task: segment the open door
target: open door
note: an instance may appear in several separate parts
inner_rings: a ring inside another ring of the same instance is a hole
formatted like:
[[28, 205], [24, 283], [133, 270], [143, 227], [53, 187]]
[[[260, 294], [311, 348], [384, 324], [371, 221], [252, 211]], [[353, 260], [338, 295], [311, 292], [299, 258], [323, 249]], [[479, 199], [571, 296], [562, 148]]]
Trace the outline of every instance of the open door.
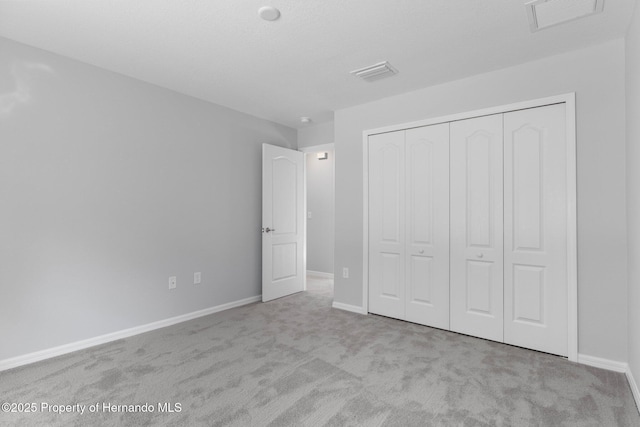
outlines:
[[262, 216], [262, 300], [265, 302], [304, 290], [305, 267], [304, 262], [304, 153], [263, 143], [263, 193]]

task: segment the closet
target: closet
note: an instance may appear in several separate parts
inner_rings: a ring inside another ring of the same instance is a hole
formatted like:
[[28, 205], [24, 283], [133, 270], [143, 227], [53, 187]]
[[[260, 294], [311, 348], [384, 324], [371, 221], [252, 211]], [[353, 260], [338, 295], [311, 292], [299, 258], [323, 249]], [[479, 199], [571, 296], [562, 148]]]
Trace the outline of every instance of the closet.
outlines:
[[370, 135], [367, 141], [368, 183], [368, 312], [565, 356], [568, 352], [567, 183], [566, 104], [549, 105]]
[[369, 307], [370, 312], [445, 329], [449, 328], [449, 123], [371, 136], [369, 140], [369, 223], [370, 265], [369, 283], [371, 296]]

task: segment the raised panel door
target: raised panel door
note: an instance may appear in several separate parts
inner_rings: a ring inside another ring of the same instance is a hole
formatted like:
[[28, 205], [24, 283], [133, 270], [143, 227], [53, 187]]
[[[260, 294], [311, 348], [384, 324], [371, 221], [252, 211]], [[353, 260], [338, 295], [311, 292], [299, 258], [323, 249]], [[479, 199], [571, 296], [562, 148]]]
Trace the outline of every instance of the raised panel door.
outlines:
[[445, 329], [449, 329], [449, 123], [406, 130], [405, 142], [406, 214], [406, 294], [405, 319], [413, 322]]
[[504, 324], [504, 341], [508, 343], [564, 356], [568, 353], [567, 326], [568, 288], [567, 269], [567, 185], [565, 104], [557, 104], [504, 114], [505, 212], [504, 219], [505, 223]]
[[503, 341], [503, 151], [503, 131], [502, 114], [498, 114], [454, 122], [450, 126], [450, 169], [450, 224], [451, 228], [450, 277], [450, 328], [454, 331], [497, 341]]
[[304, 246], [303, 208], [304, 188], [304, 158], [301, 152], [263, 143], [263, 179], [262, 244], [262, 298], [264, 302], [304, 290]]
[[369, 312], [395, 318], [404, 319], [405, 309], [405, 236], [404, 224], [405, 218], [405, 196], [404, 173], [405, 149], [404, 145], [405, 131], [394, 132], [370, 136], [368, 141], [369, 167], [369, 281]]

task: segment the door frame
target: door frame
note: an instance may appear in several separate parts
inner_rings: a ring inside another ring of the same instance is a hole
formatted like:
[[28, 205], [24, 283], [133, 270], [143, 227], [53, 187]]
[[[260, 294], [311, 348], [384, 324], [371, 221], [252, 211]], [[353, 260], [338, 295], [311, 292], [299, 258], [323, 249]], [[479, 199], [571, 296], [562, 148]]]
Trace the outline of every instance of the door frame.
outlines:
[[578, 362], [578, 305], [577, 282], [577, 179], [576, 146], [576, 116], [575, 91], [564, 94], [460, 113], [367, 130], [363, 131], [363, 291], [362, 312], [367, 315], [368, 311], [369, 262], [368, 257], [369, 240], [368, 236], [369, 222], [368, 214], [369, 194], [368, 182], [369, 178], [368, 163], [368, 138], [372, 135], [468, 119], [476, 117], [498, 114], [556, 104], [565, 104], [567, 156], [567, 241], [568, 329], [568, 360]]

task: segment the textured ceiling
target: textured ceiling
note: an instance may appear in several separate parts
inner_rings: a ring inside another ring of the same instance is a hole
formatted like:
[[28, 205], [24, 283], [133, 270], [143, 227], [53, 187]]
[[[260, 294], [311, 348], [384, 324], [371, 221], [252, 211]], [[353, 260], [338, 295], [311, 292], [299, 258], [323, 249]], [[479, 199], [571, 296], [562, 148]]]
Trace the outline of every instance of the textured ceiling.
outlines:
[[[522, 0], [102, 0], [0, 0], [0, 36], [50, 51], [202, 99], [290, 126], [301, 127], [297, 117], [310, 116], [315, 123], [330, 120], [335, 110], [439, 83], [509, 66], [624, 36], [636, 0], [607, 1], [603, 13], [531, 34]], [[349, 71], [383, 61], [388, 61], [401, 72], [394, 77], [372, 83], [363, 82], [350, 75]], [[282, 17], [274, 22], [262, 21], [256, 11], [265, 4], [281, 9]]]

